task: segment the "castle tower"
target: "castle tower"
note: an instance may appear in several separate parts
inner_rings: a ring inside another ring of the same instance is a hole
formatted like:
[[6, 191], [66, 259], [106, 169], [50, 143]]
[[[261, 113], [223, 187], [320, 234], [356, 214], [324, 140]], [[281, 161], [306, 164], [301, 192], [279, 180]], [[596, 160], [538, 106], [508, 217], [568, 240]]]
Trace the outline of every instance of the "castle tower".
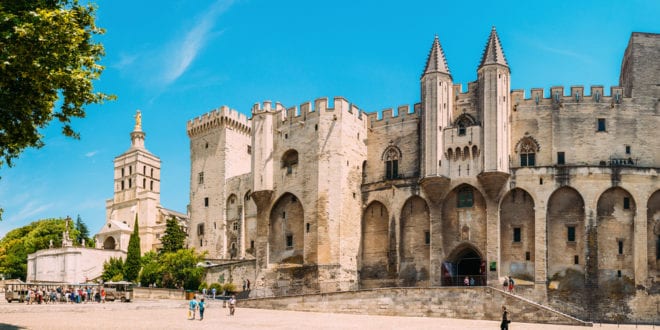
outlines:
[[484, 131], [482, 144], [483, 148], [483, 166], [484, 172], [509, 172], [509, 143], [510, 138], [508, 120], [510, 112], [510, 72], [498, 35], [493, 26], [478, 69], [479, 102]]
[[[201, 251], [208, 251], [208, 258], [229, 258], [227, 236], [227, 202], [226, 179], [250, 172], [251, 136], [250, 124], [245, 116], [224, 106], [218, 109], [189, 121], [187, 125], [187, 133], [190, 139], [191, 160], [190, 199], [189, 209], [190, 213], [190, 222], [188, 236], [189, 246]], [[236, 198], [239, 203], [243, 198]]]
[[106, 249], [117, 249], [126, 251], [128, 246], [128, 239], [133, 230], [132, 226], [137, 215], [141, 242], [141, 249], [143, 253], [154, 249], [154, 245], [160, 244], [156, 234], [164, 224], [160, 224], [161, 218], [159, 211], [160, 205], [160, 175], [161, 163], [160, 158], [149, 152], [145, 147], [145, 138], [146, 134], [142, 129], [142, 115], [138, 109], [135, 116], [135, 125], [133, 130], [130, 134], [132, 144], [128, 150], [114, 159], [114, 195], [112, 199], [106, 200], [106, 224], [97, 236], [97, 246]]
[[448, 126], [452, 120], [451, 116], [452, 106], [452, 78], [448, 67], [446, 61], [444, 53], [437, 36], [436, 36], [433, 42], [421, 80], [422, 124], [423, 129], [421, 138], [422, 150], [421, 172], [423, 177], [432, 177], [442, 175], [441, 169], [441, 165], [443, 146], [443, 140], [442, 129]]

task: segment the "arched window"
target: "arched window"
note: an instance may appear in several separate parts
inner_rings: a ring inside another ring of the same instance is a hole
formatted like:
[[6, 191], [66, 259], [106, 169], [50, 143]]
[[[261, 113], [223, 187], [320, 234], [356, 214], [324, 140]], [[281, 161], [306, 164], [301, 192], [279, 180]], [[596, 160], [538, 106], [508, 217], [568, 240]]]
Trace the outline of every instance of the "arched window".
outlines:
[[249, 201], [251, 198], [251, 191], [247, 191], [244, 197], [245, 202], [246, 201]]
[[528, 167], [535, 166], [535, 153], [540, 150], [537, 142], [531, 137], [523, 137], [518, 143], [517, 150], [519, 154], [520, 160], [520, 167]]
[[465, 146], [463, 150], [463, 160], [465, 160], [469, 158], [470, 156], [470, 151], [469, 147]]
[[455, 125], [458, 129], [458, 135], [461, 136], [466, 135], [466, 129], [467, 127], [476, 125], [476, 120], [470, 115], [466, 113], [464, 113], [458, 117], [455, 122]]
[[284, 153], [281, 160], [282, 168], [286, 168], [287, 172], [287, 174], [291, 174], [293, 171], [293, 167], [298, 164], [298, 152], [295, 150], [291, 149]]
[[389, 180], [390, 179], [395, 179], [399, 178], [398, 163], [401, 157], [401, 153], [400, 149], [395, 146], [391, 145], [383, 152], [382, 158], [385, 163], [385, 178]]

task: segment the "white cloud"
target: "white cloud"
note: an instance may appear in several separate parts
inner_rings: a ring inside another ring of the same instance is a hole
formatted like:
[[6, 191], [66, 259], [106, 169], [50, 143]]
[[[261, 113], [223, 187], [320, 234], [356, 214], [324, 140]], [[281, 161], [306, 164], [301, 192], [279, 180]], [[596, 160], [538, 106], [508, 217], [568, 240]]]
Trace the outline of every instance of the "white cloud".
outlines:
[[97, 150], [93, 150], [95, 151], [92, 151], [85, 153], [85, 157], [89, 157], [88, 158], [95, 156], [99, 151]]
[[10, 222], [19, 223], [23, 223], [27, 220], [37, 220], [35, 216], [46, 211], [50, 209], [54, 206], [54, 203], [45, 204], [38, 201], [31, 201], [26, 204], [14, 215], [7, 219]]
[[120, 54], [119, 57], [119, 61], [111, 65], [113, 67], [121, 70], [122, 69], [130, 66], [137, 60], [139, 56], [137, 55], [132, 55]]
[[182, 40], [178, 40], [173, 43], [170, 51], [166, 52], [167, 62], [165, 66], [166, 70], [163, 74], [163, 83], [168, 84], [178, 79], [185, 72], [195, 59], [200, 51], [205, 45], [211, 35], [211, 31], [214, 26], [217, 19], [220, 15], [229, 9], [234, 0], [219, 0], [214, 3], [199, 20], [199, 21], [185, 36]]

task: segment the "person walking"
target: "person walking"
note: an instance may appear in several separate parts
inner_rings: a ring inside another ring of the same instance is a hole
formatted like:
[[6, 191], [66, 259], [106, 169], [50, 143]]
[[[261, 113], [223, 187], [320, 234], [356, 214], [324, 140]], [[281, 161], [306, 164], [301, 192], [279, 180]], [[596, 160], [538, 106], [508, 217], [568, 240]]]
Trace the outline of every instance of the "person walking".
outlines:
[[508, 281], [508, 277], [505, 276], [504, 278], [503, 285], [503, 291], [506, 292], [508, 291], [509, 282]]
[[508, 283], [509, 281], [508, 285], [509, 284], [508, 288], [510, 293], [513, 293], [514, 289], [514, 281], [512, 277], [510, 276], [509, 275], [509, 279]]
[[200, 302], [198, 304], [199, 311], [200, 321], [202, 321], [204, 317], [205, 303], [204, 298], [201, 298]]
[[507, 311], [505, 306], [503, 304], [502, 309], [502, 313], [503, 311], [501, 325], [501, 330], [508, 330], [508, 326], [511, 321], [509, 320], [509, 316], [508, 311]]
[[190, 320], [194, 320], [195, 318], [195, 313], [197, 306], [197, 302], [195, 296], [193, 296], [189, 303], [189, 307], [188, 318]]
[[229, 301], [230, 315], [231, 316], [233, 316], [235, 312], [236, 300], [235, 295], [232, 295]]

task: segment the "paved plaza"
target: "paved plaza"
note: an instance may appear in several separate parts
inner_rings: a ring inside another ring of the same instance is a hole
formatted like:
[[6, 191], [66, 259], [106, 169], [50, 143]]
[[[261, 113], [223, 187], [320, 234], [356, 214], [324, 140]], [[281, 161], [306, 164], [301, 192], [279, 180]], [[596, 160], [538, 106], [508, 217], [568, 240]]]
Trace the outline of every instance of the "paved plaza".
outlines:
[[[221, 302], [211, 302], [206, 310], [204, 320], [187, 320], [187, 302], [180, 300], [157, 300], [137, 301], [129, 303], [113, 302], [108, 303], [28, 305], [15, 302], [10, 303], [3, 299], [0, 303], [0, 330], [13, 329], [210, 329], [397, 329], [499, 329], [499, 322], [457, 319], [414, 317], [398, 317], [321, 313], [283, 311], [237, 308], [236, 316], [228, 316], [228, 308], [223, 308]], [[549, 329], [585, 329], [581, 327], [520, 323], [516, 323], [514, 314], [514, 321], [510, 326], [511, 330], [524, 329], [544, 330]], [[595, 324], [594, 329], [660, 329], [660, 327], [628, 325], [624, 326]]]

